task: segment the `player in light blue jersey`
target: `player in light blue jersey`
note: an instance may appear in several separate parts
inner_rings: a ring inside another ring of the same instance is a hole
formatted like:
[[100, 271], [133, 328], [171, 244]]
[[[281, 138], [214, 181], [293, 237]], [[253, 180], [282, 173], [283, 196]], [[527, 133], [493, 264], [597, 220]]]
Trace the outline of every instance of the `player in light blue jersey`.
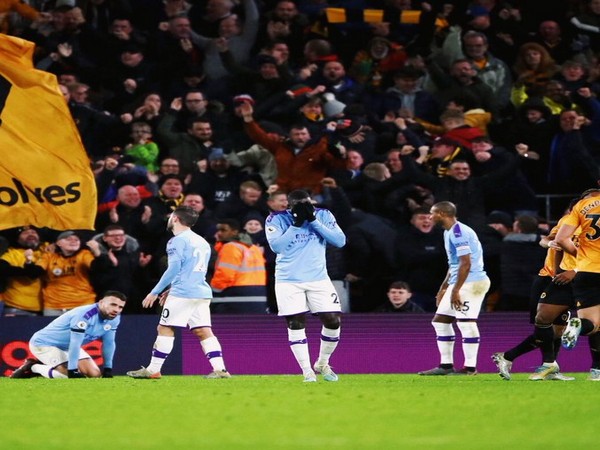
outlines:
[[[339, 247], [345, 246], [345, 235], [338, 225], [332, 213], [325, 209], [315, 209], [308, 193], [301, 190], [295, 190], [289, 194], [288, 199], [290, 209], [270, 214], [265, 223], [266, 235], [270, 246], [276, 254], [275, 289], [279, 315], [285, 317], [287, 322], [289, 343], [292, 351], [303, 372], [305, 382], [316, 382], [315, 372], [321, 373], [326, 381], [337, 381], [338, 377], [330, 367], [329, 360], [339, 341], [341, 308], [339, 298], [326, 270], [325, 250], [327, 243]], [[320, 351], [318, 359], [311, 368], [310, 358], [305, 330], [305, 313], [310, 312], [318, 314], [322, 324]]]
[[229, 378], [230, 374], [225, 367], [220, 344], [212, 332], [210, 310], [210, 302], [212, 298], [212, 291], [206, 279], [211, 250], [210, 246], [206, 240], [191, 230], [198, 218], [198, 213], [188, 206], [182, 206], [175, 209], [168, 220], [167, 229], [173, 232], [174, 237], [170, 239], [167, 245], [168, 267], [159, 281], [142, 302], [143, 307], [150, 308], [160, 296], [160, 302], [163, 307], [158, 327], [158, 335], [154, 344], [150, 365], [139, 370], [126, 372], [129, 377], [160, 379], [163, 364], [173, 349], [175, 334], [174, 327], [188, 327], [199, 338], [202, 349], [214, 370], [206, 378]]
[[[484, 269], [482, 247], [474, 230], [456, 219], [456, 207], [453, 203], [445, 201], [432, 205], [431, 212], [434, 222], [444, 228], [444, 243], [448, 258], [449, 269], [436, 297], [437, 308], [432, 324], [436, 332], [438, 348], [441, 356], [440, 366], [419, 373], [419, 375], [475, 375], [480, 338], [477, 321], [484, 298], [490, 286], [490, 282]], [[455, 333], [453, 326], [455, 320], [462, 336], [462, 346], [465, 360], [463, 369], [455, 371], [453, 360]]]
[[[102, 298], [96, 304], [81, 306], [70, 310], [54, 320], [44, 328], [34, 333], [29, 342], [30, 351], [36, 359], [27, 359], [25, 363], [11, 375], [11, 378], [31, 378], [35, 373], [46, 378], [59, 378], [112, 377], [112, 370], [113, 358], [116, 347], [115, 340], [116, 332], [120, 322], [120, 315], [126, 303], [126, 296], [119, 291], [107, 291]], [[104, 368], [102, 372], [87, 352], [81, 348], [83, 344], [102, 339], [102, 352], [104, 363]]]

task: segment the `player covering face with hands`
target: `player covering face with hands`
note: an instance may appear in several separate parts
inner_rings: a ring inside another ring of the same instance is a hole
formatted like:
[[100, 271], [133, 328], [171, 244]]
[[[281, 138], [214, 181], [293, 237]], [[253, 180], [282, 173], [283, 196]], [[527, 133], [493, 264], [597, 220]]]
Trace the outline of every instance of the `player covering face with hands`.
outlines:
[[[331, 212], [321, 208], [315, 209], [308, 193], [302, 190], [294, 190], [288, 196], [289, 209], [271, 214], [266, 220], [265, 229], [269, 245], [276, 254], [275, 287], [279, 315], [286, 318], [290, 348], [302, 371], [305, 382], [317, 382], [316, 373], [320, 373], [325, 381], [337, 381], [338, 377], [330, 367], [329, 360], [338, 344], [340, 337], [340, 318], [341, 308], [338, 296], [326, 270], [325, 247], [330, 244], [341, 248], [345, 243], [345, 236]], [[305, 315], [309, 312], [317, 314], [322, 323], [320, 349], [317, 361], [311, 366], [310, 358], [305, 330]]]

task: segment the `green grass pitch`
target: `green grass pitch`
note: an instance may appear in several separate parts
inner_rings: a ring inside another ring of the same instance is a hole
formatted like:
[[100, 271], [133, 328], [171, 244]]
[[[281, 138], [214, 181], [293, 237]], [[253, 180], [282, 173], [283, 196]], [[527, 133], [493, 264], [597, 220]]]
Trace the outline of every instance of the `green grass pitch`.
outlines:
[[414, 375], [340, 375], [339, 382], [304, 383], [301, 376], [235, 376], [231, 379], [209, 380], [196, 376], [166, 376], [159, 380], [136, 380], [125, 377], [80, 380], [0, 379], [0, 447], [7, 450], [38, 449], [118, 450], [123, 449], [394, 449], [582, 449], [598, 446], [600, 383], [586, 381], [587, 374], [573, 374], [578, 378], [571, 382], [550, 381], [534, 382], [527, 380], [527, 374], [515, 374], [510, 383], [490, 374], [467, 377], [421, 377]]

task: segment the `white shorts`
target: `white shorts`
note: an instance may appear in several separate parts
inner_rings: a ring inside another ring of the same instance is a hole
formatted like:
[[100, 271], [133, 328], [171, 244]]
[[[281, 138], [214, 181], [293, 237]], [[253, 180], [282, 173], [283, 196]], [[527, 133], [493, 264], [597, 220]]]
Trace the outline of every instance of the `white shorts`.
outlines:
[[454, 317], [458, 319], [477, 319], [479, 315], [485, 296], [490, 286], [490, 280], [487, 278], [482, 280], [464, 283], [459, 292], [463, 307], [459, 310], [453, 309], [450, 299], [453, 285], [449, 285], [436, 311], [436, 314], [444, 315]]
[[[68, 362], [68, 353], [65, 351], [53, 346], [37, 346], [30, 344], [30, 351], [36, 358], [44, 364], [54, 368], [60, 365]], [[86, 359], [91, 359], [90, 355], [84, 350], [80, 348], [79, 360]]]
[[300, 282], [296, 283], [280, 282], [276, 282], [275, 289], [279, 316], [287, 316], [305, 313], [309, 311], [313, 313], [341, 312], [341, 303], [339, 297], [335, 288], [330, 279], [313, 282]]
[[211, 327], [210, 305], [211, 299], [191, 299], [175, 297], [169, 295], [165, 302], [159, 322], [160, 325], [171, 327], [185, 327], [189, 326], [189, 329], [203, 327]]

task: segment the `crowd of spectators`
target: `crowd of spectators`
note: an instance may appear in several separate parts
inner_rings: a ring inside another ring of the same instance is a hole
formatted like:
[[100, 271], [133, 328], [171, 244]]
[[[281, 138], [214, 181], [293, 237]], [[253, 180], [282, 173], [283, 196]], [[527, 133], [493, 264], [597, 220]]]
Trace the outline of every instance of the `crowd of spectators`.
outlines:
[[[81, 303], [89, 302], [104, 289], [118, 289], [130, 296], [125, 313], [140, 313], [139, 302], [166, 267], [167, 217], [177, 205], [190, 205], [201, 214], [193, 229], [214, 245], [218, 222], [240, 224], [235, 240], [263, 248], [268, 311], [276, 312], [272, 291], [274, 259], [262, 231], [267, 214], [287, 208], [285, 193], [300, 188], [309, 190], [316, 201], [333, 212], [348, 238], [346, 248], [327, 251], [330, 278], [348, 292], [351, 312], [386, 310], [390, 285], [409, 291], [416, 310], [433, 311], [435, 292], [445, 274], [445, 255], [440, 231], [433, 226], [428, 207], [444, 199], [458, 205], [458, 218], [480, 234], [492, 283], [487, 310], [526, 310], [529, 284], [541, 266], [537, 242], [573, 195], [598, 184], [600, 173], [600, 0], [548, 0], [544, 2], [487, 0], [355, 0], [344, 2], [317, 0], [153, 0], [32, 0], [1, 14], [3, 32], [35, 42], [34, 66], [56, 75], [88, 153], [98, 186], [96, 229], [62, 233], [28, 227], [3, 231], [8, 249], [0, 262], [5, 315], [52, 313], [75, 306], [66, 300], [57, 302], [53, 287], [65, 272], [75, 277]], [[383, 10], [381, 22], [366, 21], [361, 13], [365, 8]], [[555, 200], [549, 215], [539, 197], [547, 193]], [[330, 8], [344, 8], [337, 20]]]

